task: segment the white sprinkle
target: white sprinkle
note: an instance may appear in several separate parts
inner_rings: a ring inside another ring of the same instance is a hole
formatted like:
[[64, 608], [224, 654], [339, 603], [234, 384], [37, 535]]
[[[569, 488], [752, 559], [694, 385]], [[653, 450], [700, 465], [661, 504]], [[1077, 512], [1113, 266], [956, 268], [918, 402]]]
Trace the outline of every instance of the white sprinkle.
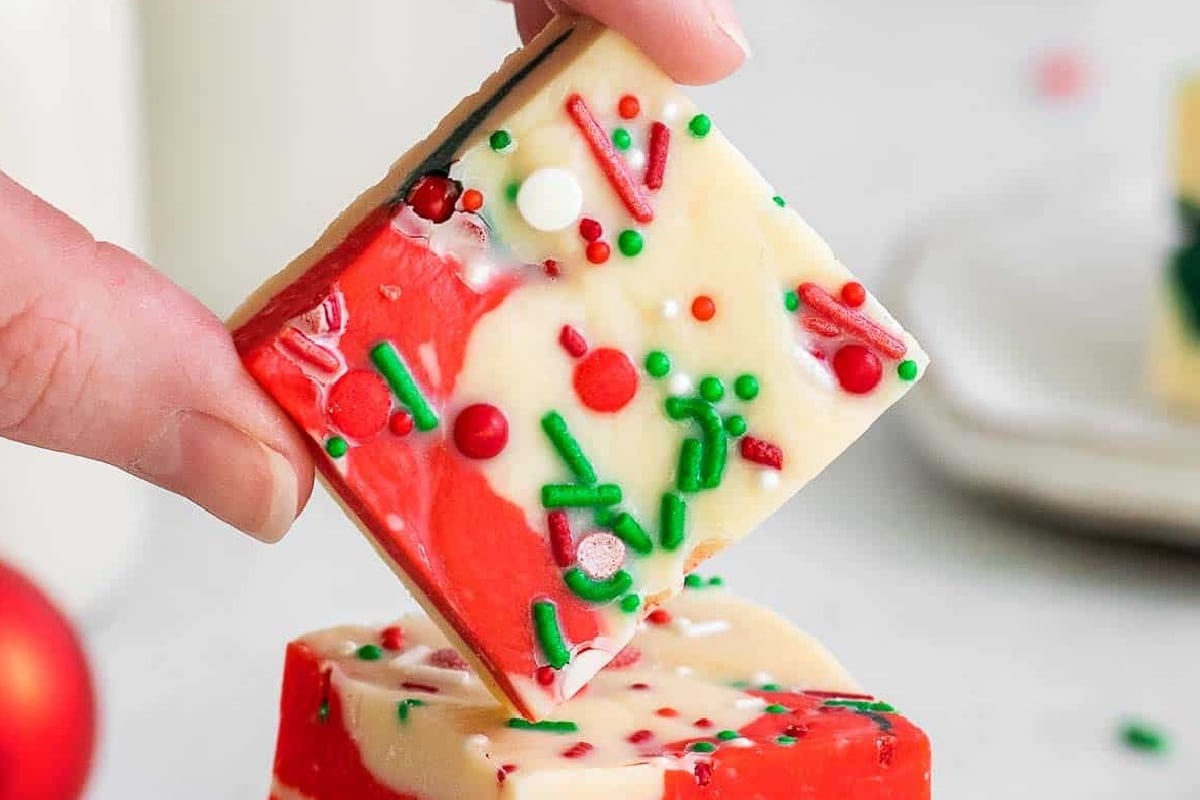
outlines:
[[675, 673], [680, 676], [689, 676], [694, 674], [694, 668], [684, 665], [680, 665], [675, 668]]
[[490, 739], [487, 735], [480, 733], [475, 733], [465, 739], [465, 743], [468, 749], [477, 748], [483, 748], [490, 744]]
[[759, 474], [760, 485], [765, 490], [774, 490], [779, 486], [780, 478], [778, 471], [772, 470], [761, 470]]
[[765, 707], [766, 701], [761, 698], [753, 696], [738, 697], [734, 702], [734, 706], [739, 709], [752, 709]]
[[626, 160], [629, 166], [635, 170], [640, 170], [645, 166], [646, 160], [646, 156], [644, 152], [638, 149], [631, 149], [626, 154]]
[[680, 306], [678, 301], [673, 299], [668, 299], [663, 301], [660, 311], [661, 315], [667, 319], [674, 319], [680, 314]]
[[689, 638], [702, 638], [718, 634], [730, 629], [731, 625], [727, 620], [717, 619], [693, 622], [685, 618], [677, 617], [672, 621], [673, 627], [682, 635]]
[[490, 264], [481, 259], [473, 259], [466, 267], [463, 277], [464, 282], [472, 289], [478, 292], [485, 290], [490, 283], [493, 272]]
[[671, 375], [668, 380], [668, 390], [671, 395], [678, 396], [682, 396], [690, 394], [694, 385], [692, 379], [686, 373], [678, 372]]
[[726, 741], [722, 745], [739, 748], [748, 748], [753, 746], [753, 742], [749, 739], [745, 737], [737, 737], [737, 738]]
[[385, 521], [389, 529], [394, 532], [400, 532], [404, 531], [406, 527], [404, 519], [398, 515], [394, 514], [388, 514]]
[[764, 671], [760, 671], [750, 675], [750, 680], [752, 684], [761, 685], [775, 683], [774, 677], [769, 673]]
[[575, 655], [568, 665], [561, 670], [563, 696], [568, 699], [575, 694], [585, 685], [611, 660], [612, 654], [607, 651], [594, 648]]
[[518, 210], [527, 223], [536, 230], [547, 232], [562, 230], [571, 225], [581, 214], [583, 202], [583, 192], [578, 180], [570, 171], [555, 167], [545, 167], [535, 171], [520, 186], [516, 200]]
[[674, 120], [678, 115], [679, 109], [677, 104], [673, 102], [668, 102], [662, 107], [661, 116], [667, 122]]
[[341, 647], [341, 655], [347, 656], [355, 654], [359, 648], [358, 644], [351, 640], [347, 640]]

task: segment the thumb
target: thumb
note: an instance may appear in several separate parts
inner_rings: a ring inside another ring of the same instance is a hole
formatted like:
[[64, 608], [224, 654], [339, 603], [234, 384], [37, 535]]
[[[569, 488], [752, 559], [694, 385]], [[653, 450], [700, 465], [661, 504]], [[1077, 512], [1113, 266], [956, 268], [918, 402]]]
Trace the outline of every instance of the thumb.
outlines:
[[190, 499], [223, 520], [264, 541], [275, 541], [285, 533], [311, 491], [313, 470], [308, 452], [292, 425], [243, 370], [225, 327], [200, 303], [136, 257], [111, 244], [96, 242], [85, 229], [0, 173], [0, 437], [105, 461]]

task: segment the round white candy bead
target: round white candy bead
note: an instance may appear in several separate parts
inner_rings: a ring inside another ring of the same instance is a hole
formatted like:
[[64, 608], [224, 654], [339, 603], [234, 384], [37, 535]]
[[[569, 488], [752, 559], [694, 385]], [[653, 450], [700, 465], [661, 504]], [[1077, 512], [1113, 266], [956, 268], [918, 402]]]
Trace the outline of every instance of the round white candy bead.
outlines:
[[590, 577], [595, 580], [604, 580], [615, 574], [624, 565], [626, 554], [625, 545], [617, 536], [606, 532], [593, 532], [582, 538], [577, 546], [576, 557], [580, 568]]
[[565, 229], [577, 220], [582, 210], [583, 200], [582, 188], [574, 175], [567, 170], [555, 167], [547, 167], [536, 170], [520, 185], [516, 199], [517, 208], [524, 220], [532, 227], [539, 231], [550, 232]]

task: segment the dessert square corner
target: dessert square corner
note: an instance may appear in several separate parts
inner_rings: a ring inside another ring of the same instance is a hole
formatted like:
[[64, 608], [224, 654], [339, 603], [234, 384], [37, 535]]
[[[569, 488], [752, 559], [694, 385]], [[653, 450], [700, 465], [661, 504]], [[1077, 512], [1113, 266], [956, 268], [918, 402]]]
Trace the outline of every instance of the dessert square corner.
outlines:
[[520, 51], [333, 223], [316, 245], [260, 290], [230, 322], [246, 368], [308, 435], [324, 481], [390, 566], [514, 710], [538, 719], [579, 689], [629, 641], [639, 620], [678, 590], [697, 563], [747, 534], [849, 445], [924, 372], [928, 360], [915, 342], [834, 257], [827, 246], [674, 84], [626, 40], [588, 20], [560, 19]]

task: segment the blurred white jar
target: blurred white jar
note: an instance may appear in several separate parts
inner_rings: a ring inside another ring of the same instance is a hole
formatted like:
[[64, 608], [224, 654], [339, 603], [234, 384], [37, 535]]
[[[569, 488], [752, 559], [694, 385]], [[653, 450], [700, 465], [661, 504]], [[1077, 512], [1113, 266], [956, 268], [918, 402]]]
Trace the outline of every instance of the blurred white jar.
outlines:
[[[0, 169], [83, 222], [97, 236], [141, 252], [145, 243], [141, 181], [140, 129], [135, 18], [131, 0], [0, 0]], [[70, 611], [79, 614], [91, 607], [113, 586], [131, 560], [145, 523], [146, 491], [135, 480], [107, 466], [0, 440], [0, 556], [32, 574]]]

